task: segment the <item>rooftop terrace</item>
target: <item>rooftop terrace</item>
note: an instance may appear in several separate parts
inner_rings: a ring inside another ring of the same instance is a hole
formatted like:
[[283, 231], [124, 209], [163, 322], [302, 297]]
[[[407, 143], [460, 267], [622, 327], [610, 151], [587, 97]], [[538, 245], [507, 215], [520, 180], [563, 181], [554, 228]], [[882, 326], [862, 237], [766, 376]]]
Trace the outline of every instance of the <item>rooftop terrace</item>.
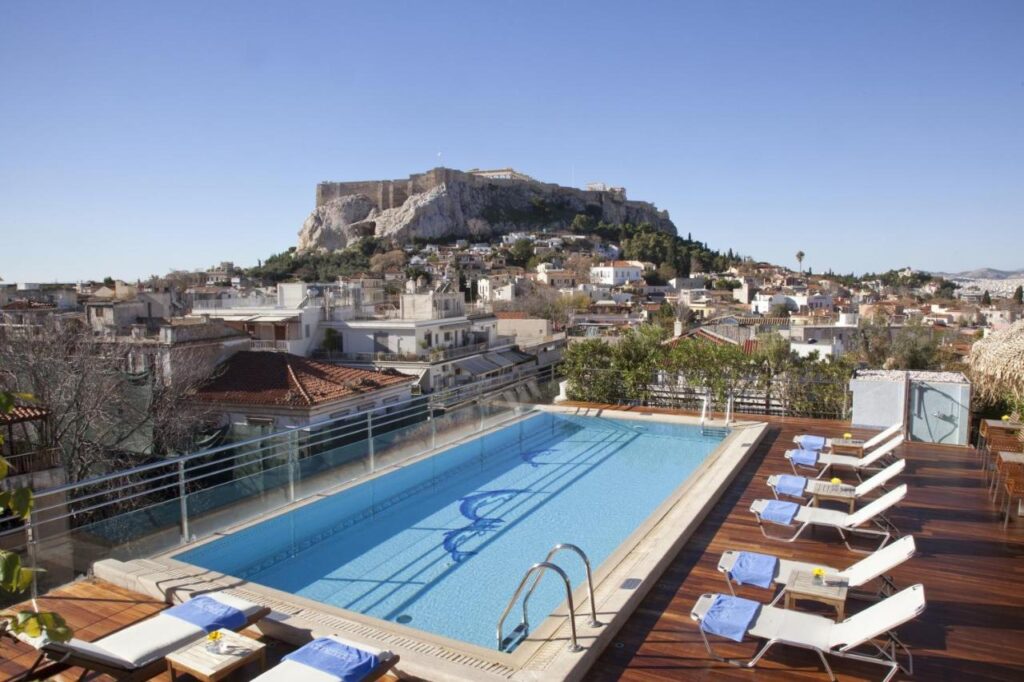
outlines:
[[[908, 462], [901, 480], [909, 485], [909, 496], [890, 516], [903, 533], [914, 534], [919, 554], [892, 574], [900, 588], [920, 581], [924, 585], [929, 603], [923, 616], [899, 629], [902, 639], [914, 652], [915, 680], [1024, 680], [1024, 523], [1012, 523], [1006, 532], [987, 494], [977, 455], [972, 449], [909, 443], [898, 451]], [[700, 593], [725, 591], [725, 584], [715, 567], [722, 550], [750, 549], [843, 567], [862, 557], [847, 550], [825, 529], [791, 544], [764, 539], [748, 509], [752, 500], [770, 495], [765, 478], [788, 469], [782, 455], [797, 433], [813, 432], [836, 437], [850, 428], [845, 422], [786, 418], [767, 418], [771, 430], [732, 484], [592, 669], [586, 679], [602, 682], [609, 680], [827, 680], [815, 654], [781, 647], [771, 650], [754, 671], [736, 669], [709, 659], [689, 612]], [[42, 600], [40, 606], [63, 613], [82, 639], [94, 639], [149, 616], [164, 607], [153, 599], [95, 580], [85, 580], [60, 588]], [[29, 647], [0, 640], [0, 676], [12, 676], [28, 667], [35, 658]], [[880, 668], [832, 658], [838, 680], [879, 680]], [[727, 655], [753, 654], [752, 643], [720, 648]], [[737, 594], [768, 602], [768, 591], [740, 588]], [[271, 641], [270, 665], [290, 649], [287, 645]], [[236, 679], [250, 679], [257, 671], [244, 670]], [[70, 671], [59, 679], [77, 679], [77, 671]], [[646, 412], [663, 412], [649, 408], [633, 408]], [[852, 611], [864, 606], [850, 601]]]

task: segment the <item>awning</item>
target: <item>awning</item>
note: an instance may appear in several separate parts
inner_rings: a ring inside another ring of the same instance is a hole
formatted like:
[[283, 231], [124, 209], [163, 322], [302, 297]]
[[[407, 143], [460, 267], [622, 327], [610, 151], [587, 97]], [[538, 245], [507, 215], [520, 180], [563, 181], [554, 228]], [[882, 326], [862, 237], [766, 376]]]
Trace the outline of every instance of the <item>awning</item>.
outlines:
[[500, 353], [494, 352], [486, 353], [483, 357], [488, 361], [500, 367], [505, 368], [513, 366], [515, 363], [514, 361], [502, 356]]
[[500, 367], [488, 361], [481, 356], [475, 356], [455, 361], [453, 364], [463, 372], [476, 376], [484, 375], [499, 371]]
[[299, 317], [298, 315], [277, 314], [279, 315], [259, 315], [246, 321], [255, 323], [262, 322], [268, 323], [273, 322], [293, 322], [298, 321]]
[[514, 350], [509, 350], [505, 351], [502, 351], [498, 354], [516, 364], [519, 364], [536, 361], [535, 356], [524, 353]]

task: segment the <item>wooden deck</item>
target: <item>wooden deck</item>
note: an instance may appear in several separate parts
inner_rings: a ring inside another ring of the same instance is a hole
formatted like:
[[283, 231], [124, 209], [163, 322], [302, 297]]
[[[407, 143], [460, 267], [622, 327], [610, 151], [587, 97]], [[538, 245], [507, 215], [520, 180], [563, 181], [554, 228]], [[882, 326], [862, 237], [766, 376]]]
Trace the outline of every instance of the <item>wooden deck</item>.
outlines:
[[[909, 496], [891, 517], [902, 530], [915, 536], [919, 554], [893, 574], [899, 586], [924, 583], [929, 606], [921, 618], [899, 630], [915, 655], [915, 680], [1024, 680], [1024, 518], [1003, 531], [985, 490], [974, 450], [914, 443], [901, 448], [908, 467], [901, 480], [910, 486]], [[765, 657], [754, 671], [729, 667], [709, 659], [688, 611], [701, 593], [724, 591], [724, 581], [715, 568], [719, 554], [726, 549], [749, 549], [844, 567], [863, 556], [848, 551], [826, 530], [792, 544], [764, 539], [747, 508], [754, 499], [771, 495], [764, 482], [768, 475], [789, 470], [782, 456], [796, 433], [811, 432], [835, 436], [849, 430], [845, 423], [816, 420], [770, 419], [770, 432], [735, 481], [589, 674], [590, 681], [629, 680], [648, 682], [659, 680], [827, 680], [815, 655], [779, 647]], [[63, 587], [40, 600], [40, 608], [61, 611], [82, 639], [95, 639], [160, 611], [165, 604], [100, 581], [86, 580]], [[36, 656], [30, 647], [0, 639], [0, 680], [27, 669]], [[835, 672], [841, 681], [880, 679], [882, 668], [833, 659]], [[268, 640], [270, 666], [291, 648]], [[767, 602], [768, 591], [744, 588], [738, 594]], [[722, 649], [734, 656], [753, 651], [751, 643]], [[243, 670], [234, 680], [250, 680], [257, 670]], [[75, 680], [80, 671], [70, 671], [57, 680]], [[851, 600], [850, 611], [860, 607]]]
[[[890, 516], [902, 531], [914, 535], [919, 554], [892, 575], [900, 587], [922, 582], [929, 603], [922, 617], [898, 630], [914, 655], [914, 678], [899, 674], [896, 679], [938, 680], [1024, 680], [1024, 518], [1003, 531], [996, 511], [988, 499], [975, 451], [913, 442], [900, 448], [908, 468], [899, 480], [908, 484], [909, 496]], [[748, 508], [753, 500], [772, 495], [764, 482], [768, 475], [790, 471], [782, 452], [791, 447], [793, 435], [810, 432], [836, 437], [851, 429], [844, 422], [770, 418], [770, 433], [720, 501], [589, 674], [590, 682], [678, 680], [827, 680], [815, 654], [777, 646], [752, 671], [733, 667], [710, 660], [689, 611], [701, 593], [726, 591], [723, 579], [715, 568], [722, 550], [748, 549], [843, 567], [864, 556], [849, 552], [827, 529], [791, 544], [763, 538]], [[881, 679], [882, 667], [831, 659], [836, 674], [841, 681]], [[754, 643], [722, 648], [729, 656], [753, 655]], [[768, 602], [767, 590], [741, 588], [736, 594]], [[864, 606], [850, 600], [848, 614]]]
[[[61, 613], [75, 630], [75, 637], [86, 640], [94, 640], [153, 615], [167, 607], [164, 603], [100, 580], [88, 579], [66, 585], [38, 599], [39, 610], [53, 610]], [[27, 645], [12, 642], [9, 638], [1, 638], [0, 643], [0, 680], [6, 680], [24, 672], [36, 661], [37, 653]], [[248, 629], [244, 633], [267, 643], [267, 665], [272, 666], [294, 648], [272, 639], [262, 637], [255, 629]], [[250, 680], [260, 673], [258, 665], [252, 664], [234, 673], [231, 680]], [[61, 682], [77, 680], [82, 673], [81, 669], [73, 668], [51, 679]], [[164, 673], [153, 679], [162, 682], [169, 682], [170, 676]], [[96, 676], [89, 680], [110, 680], [109, 676]], [[178, 674], [178, 680], [192, 680], [189, 676]]]

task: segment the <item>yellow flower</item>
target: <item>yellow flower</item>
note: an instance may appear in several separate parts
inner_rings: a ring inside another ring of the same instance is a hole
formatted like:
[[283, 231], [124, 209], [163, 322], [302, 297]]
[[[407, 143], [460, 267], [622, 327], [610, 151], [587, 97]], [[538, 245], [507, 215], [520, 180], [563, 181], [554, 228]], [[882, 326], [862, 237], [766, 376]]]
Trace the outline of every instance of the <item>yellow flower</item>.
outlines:
[[834, 477], [829, 481], [833, 484], [837, 484], [837, 485], [842, 483], [841, 479], [837, 477]]
[[207, 636], [208, 640], [215, 642], [222, 638], [222, 633], [218, 630], [210, 632]]
[[822, 578], [825, 574], [825, 570], [819, 567], [815, 567], [812, 572], [813, 576], [817, 578]]
[[843, 438], [846, 439], [850, 439], [852, 438], [852, 434], [847, 432], [843, 434]]

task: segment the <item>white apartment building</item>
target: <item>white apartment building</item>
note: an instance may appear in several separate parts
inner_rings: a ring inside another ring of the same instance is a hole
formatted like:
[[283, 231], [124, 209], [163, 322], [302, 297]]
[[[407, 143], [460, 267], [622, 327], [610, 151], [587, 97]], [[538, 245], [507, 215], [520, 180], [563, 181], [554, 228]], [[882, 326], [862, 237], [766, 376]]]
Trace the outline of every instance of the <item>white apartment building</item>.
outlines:
[[612, 286], [620, 286], [642, 279], [643, 265], [635, 261], [615, 260], [590, 267], [591, 283]]

